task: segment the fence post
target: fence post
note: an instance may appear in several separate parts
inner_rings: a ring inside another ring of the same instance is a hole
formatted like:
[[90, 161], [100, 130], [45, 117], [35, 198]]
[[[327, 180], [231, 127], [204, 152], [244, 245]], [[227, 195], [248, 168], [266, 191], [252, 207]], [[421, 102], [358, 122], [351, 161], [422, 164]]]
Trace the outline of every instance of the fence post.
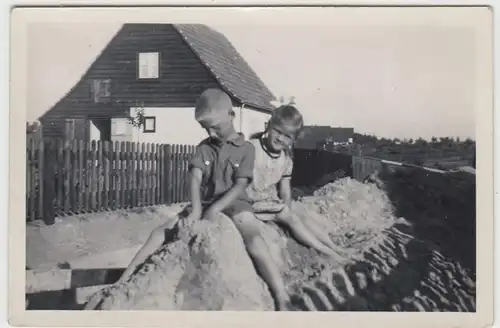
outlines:
[[110, 172], [110, 162], [111, 164], [110, 157], [111, 156], [110, 149], [110, 142], [108, 141], [104, 141], [103, 144], [103, 156], [104, 174], [103, 199], [102, 204], [104, 209], [107, 210], [109, 209], [109, 193], [111, 188], [110, 187], [110, 181], [109, 177], [111, 173]]
[[55, 152], [56, 150], [53, 144], [52, 140], [47, 140], [46, 147], [44, 147], [45, 154], [43, 155], [44, 160], [43, 169], [44, 167], [43, 177], [44, 191], [43, 195], [44, 197], [43, 216], [43, 220], [46, 225], [53, 225], [55, 222], [55, 218], [54, 207], [56, 199], [55, 180], [55, 168], [58, 166], [57, 159]]
[[169, 145], [164, 145], [164, 154], [163, 161], [164, 159], [163, 170], [163, 177], [162, 182], [163, 188], [162, 186], [163, 192], [163, 204], [165, 204], [169, 205], [172, 203], [171, 192], [170, 193], [171, 187], [171, 174], [170, 176], [171, 168], [171, 159], [172, 153], [171, 146]]
[[79, 162], [78, 161], [78, 148], [79, 144], [77, 139], [72, 141], [71, 159], [72, 163], [71, 182], [70, 186], [71, 190], [70, 191], [70, 196], [71, 210], [73, 214], [78, 213], [77, 199], [78, 195], [78, 166]]
[[38, 202], [37, 207], [38, 205], [38, 211], [36, 211], [37, 217], [31, 219], [34, 219], [38, 217], [42, 217], [44, 212], [44, 193], [45, 195], [44, 187], [45, 175], [44, 177], [45, 146], [43, 140], [38, 140], [37, 138], [38, 145], [39, 143], [38, 164], [38, 181], [37, 181], [39, 188], [39, 195], [37, 200]]

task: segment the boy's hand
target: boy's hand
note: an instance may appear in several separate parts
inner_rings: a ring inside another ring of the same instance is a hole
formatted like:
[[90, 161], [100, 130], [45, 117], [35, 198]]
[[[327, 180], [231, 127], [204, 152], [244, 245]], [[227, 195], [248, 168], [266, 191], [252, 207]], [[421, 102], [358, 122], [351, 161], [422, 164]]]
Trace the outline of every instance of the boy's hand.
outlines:
[[178, 226], [180, 228], [186, 228], [189, 223], [195, 221], [200, 220], [201, 216], [201, 212], [195, 211], [194, 211], [187, 216], [188, 217], [181, 218], [179, 219]]

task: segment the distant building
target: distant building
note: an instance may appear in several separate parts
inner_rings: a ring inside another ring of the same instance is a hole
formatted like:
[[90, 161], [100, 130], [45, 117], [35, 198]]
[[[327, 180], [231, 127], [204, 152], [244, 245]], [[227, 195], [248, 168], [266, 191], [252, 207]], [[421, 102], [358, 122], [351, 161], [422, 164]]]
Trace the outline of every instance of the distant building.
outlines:
[[333, 127], [327, 126], [305, 126], [302, 133], [301, 137], [297, 140], [296, 144], [296, 148], [309, 149], [322, 149], [326, 143], [334, 145], [344, 145], [352, 143], [354, 138], [354, 128]]

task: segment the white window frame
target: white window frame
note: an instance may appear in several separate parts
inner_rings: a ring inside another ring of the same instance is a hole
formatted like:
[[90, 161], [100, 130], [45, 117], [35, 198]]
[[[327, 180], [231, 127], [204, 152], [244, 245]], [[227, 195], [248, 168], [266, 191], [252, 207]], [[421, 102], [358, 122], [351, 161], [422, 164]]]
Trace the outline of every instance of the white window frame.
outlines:
[[137, 78], [142, 80], [145, 79], [158, 79], [160, 76], [160, 52], [139, 52], [137, 55]]
[[[156, 133], [156, 117], [154, 116], [144, 116], [143, 129], [143, 133]], [[150, 123], [153, 126], [149, 126]]]

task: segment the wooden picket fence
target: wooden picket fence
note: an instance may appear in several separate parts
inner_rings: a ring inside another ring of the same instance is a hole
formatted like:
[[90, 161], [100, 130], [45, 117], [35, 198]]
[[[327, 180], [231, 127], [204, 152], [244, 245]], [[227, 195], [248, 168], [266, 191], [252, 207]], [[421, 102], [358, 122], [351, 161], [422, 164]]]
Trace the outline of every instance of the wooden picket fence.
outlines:
[[68, 142], [58, 139], [45, 139], [43, 140], [28, 140], [27, 145], [26, 199], [26, 213], [27, 221], [42, 219], [48, 224], [52, 224], [57, 216], [148, 206], [160, 204], [169, 204], [188, 201], [188, 192], [186, 181], [189, 159], [194, 153], [195, 147], [190, 145], [178, 145], [120, 142], [95, 141], [89, 142], [78, 140]]
[[[58, 139], [32, 139], [27, 141], [26, 202], [26, 221], [41, 219], [51, 225], [57, 216], [122, 209], [126, 209], [163, 204], [169, 204], [189, 201], [187, 178], [188, 163], [195, 150], [195, 145], [179, 145], [97, 141], [87, 142], [80, 140], [68, 142]], [[314, 184], [326, 175], [340, 172], [339, 176], [347, 176], [363, 181], [368, 175], [385, 167], [405, 167], [399, 163], [392, 163], [376, 158], [364, 157], [321, 150], [295, 149], [292, 186], [304, 186]]]

